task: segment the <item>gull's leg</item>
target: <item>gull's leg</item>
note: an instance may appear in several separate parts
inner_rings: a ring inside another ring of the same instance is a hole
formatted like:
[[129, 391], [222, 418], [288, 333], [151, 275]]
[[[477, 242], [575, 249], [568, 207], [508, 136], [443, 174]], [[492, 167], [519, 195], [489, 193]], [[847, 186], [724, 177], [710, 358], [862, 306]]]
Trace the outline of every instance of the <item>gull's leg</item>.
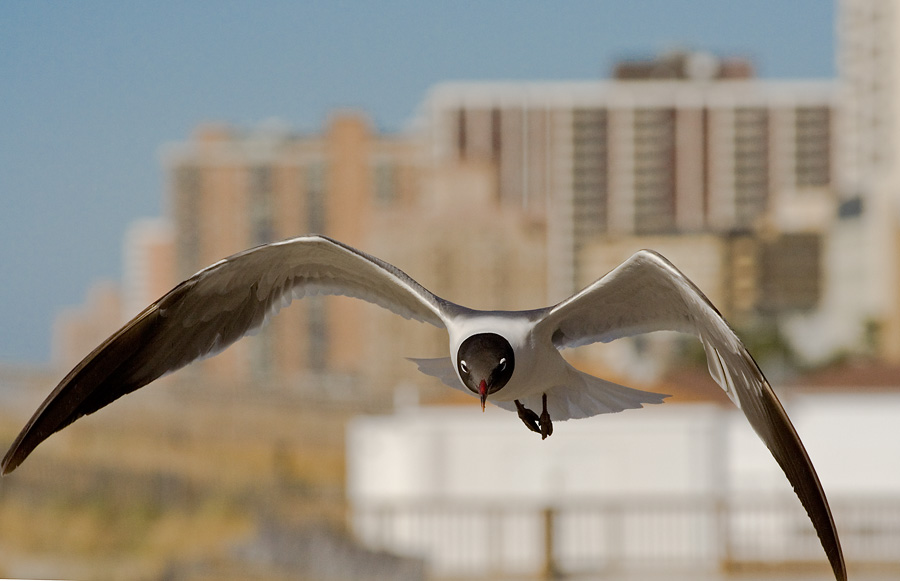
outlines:
[[553, 434], [553, 427], [551, 419], [547, 409], [547, 397], [546, 393], [542, 395], [542, 412], [539, 418], [540, 430], [543, 439]]
[[540, 418], [535, 412], [527, 408], [518, 400], [514, 400], [517, 410], [518, 416], [529, 429], [537, 433], [542, 433], [539, 427]]

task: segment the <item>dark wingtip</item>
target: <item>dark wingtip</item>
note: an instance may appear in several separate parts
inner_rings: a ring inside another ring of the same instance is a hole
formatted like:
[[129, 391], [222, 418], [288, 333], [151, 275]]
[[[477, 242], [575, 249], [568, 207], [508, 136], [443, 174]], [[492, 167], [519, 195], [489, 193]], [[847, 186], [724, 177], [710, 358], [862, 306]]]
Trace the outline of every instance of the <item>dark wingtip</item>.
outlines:
[[[745, 351], [746, 361], [754, 366], [762, 379], [760, 398], [756, 401], [741, 399], [745, 414], [753, 427], [763, 440], [786, 475], [812, 523], [837, 581], [847, 581], [846, 566], [838, 533], [826, 495], [807, 451], [782, 405], [751, 355]], [[747, 411], [756, 406], [756, 417], [752, 417]], [[764, 417], [768, 423], [759, 422]]]
[[5, 476], [9, 474], [19, 467], [26, 458], [33, 452], [36, 447], [56, 431], [56, 430], [48, 432], [35, 429], [36, 420], [40, 417], [39, 412], [43, 410], [43, 406], [22, 430], [18, 435], [8, 450], [0, 465], [0, 476]]
[[833, 552], [828, 553], [828, 558], [835, 576], [836, 581], [847, 581], [848, 578], [846, 566], [842, 549], [839, 541], [838, 541], [836, 536], [836, 544]]
[[155, 302], [115, 333], [80, 362], [56, 387], [38, 408], [13, 442], [0, 464], [0, 475], [5, 476], [13, 471], [44, 441], [82, 416], [92, 413], [125, 394], [135, 390], [156, 378], [136, 375], [128, 368], [122, 369], [123, 362], [128, 362], [143, 345], [150, 343], [158, 309]]
[[37, 442], [30, 446], [24, 444], [29, 431], [26, 427], [18, 436], [6, 452], [2, 462], [0, 462], [0, 476], [5, 476], [17, 468], [28, 456], [38, 443]]
[[23, 452], [22, 443], [22, 438], [23, 434], [20, 434], [15, 441], [10, 447], [0, 464], [0, 476], [6, 476], [16, 469], [30, 452], [29, 450]]

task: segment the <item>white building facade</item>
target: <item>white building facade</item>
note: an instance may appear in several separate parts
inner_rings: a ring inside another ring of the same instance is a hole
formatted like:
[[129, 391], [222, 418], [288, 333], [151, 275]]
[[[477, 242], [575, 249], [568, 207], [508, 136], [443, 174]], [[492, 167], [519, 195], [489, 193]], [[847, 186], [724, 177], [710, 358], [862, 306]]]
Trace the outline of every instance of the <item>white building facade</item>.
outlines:
[[[483, 415], [476, 404], [468, 408], [411, 408], [390, 416], [357, 418], [348, 430], [347, 482], [352, 526], [358, 538], [372, 548], [425, 558], [434, 577], [535, 575], [549, 568], [568, 575], [639, 571], [717, 571], [738, 568], [808, 567], [825, 571], [828, 563], [807, 517], [782, 472], [738, 410], [706, 404], [670, 404], [557, 424], [554, 435], [542, 442], [512, 414], [491, 407]], [[828, 492], [850, 568], [900, 566], [900, 462], [900, 396], [890, 392], [865, 395], [808, 395], [791, 398], [786, 405]]]

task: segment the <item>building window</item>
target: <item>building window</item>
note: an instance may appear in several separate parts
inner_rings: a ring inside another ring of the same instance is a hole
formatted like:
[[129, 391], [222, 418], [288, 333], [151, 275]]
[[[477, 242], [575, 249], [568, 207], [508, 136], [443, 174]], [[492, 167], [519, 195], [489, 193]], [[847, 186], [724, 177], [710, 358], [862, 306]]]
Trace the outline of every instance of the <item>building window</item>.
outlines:
[[585, 241], [596, 235], [604, 233], [607, 227], [608, 163], [608, 116], [607, 109], [577, 109], [573, 111], [573, 194], [575, 239], [576, 247], [580, 247]]
[[854, 218], [861, 216], [863, 212], [863, 195], [856, 195], [841, 202], [838, 207], [838, 218], [842, 220]]
[[458, 159], [463, 160], [467, 158], [467, 113], [465, 108], [460, 108], [456, 116], [457, 124], [457, 149]]
[[251, 244], [258, 245], [272, 242], [275, 238], [273, 198], [273, 189], [272, 168], [268, 166], [258, 166], [250, 168], [249, 183], [249, 213], [251, 221]]
[[675, 227], [675, 110], [670, 108], [655, 108], [651, 109], [636, 109], [634, 113], [634, 171], [635, 207], [635, 231], [639, 234], [665, 233], [673, 231]]
[[397, 195], [396, 176], [397, 172], [395, 163], [385, 160], [376, 161], [373, 171], [373, 176], [375, 195], [375, 203], [381, 206], [389, 206], [393, 204]]
[[307, 231], [311, 233], [323, 233], [325, 229], [325, 201], [326, 177], [325, 164], [322, 162], [313, 162], [308, 165], [306, 169], [306, 192], [307, 204], [306, 219]]
[[177, 262], [178, 274], [180, 278], [186, 278], [201, 268], [200, 214], [201, 210], [202, 182], [201, 170], [194, 166], [185, 165], [174, 168], [173, 190], [174, 206], [174, 218], [178, 251], [177, 256]]
[[735, 225], [739, 230], [753, 227], [766, 210], [769, 195], [769, 114], [766, 108], [748, 108], [736, 108], [734, 115], [734, 177], [735, 199]]
[[498, 162], [501, 158], [502, 140], [502, 118], [501, 109], [495, 108], [491, 110], [490, 116], [491, 138], [491, 155], [492, 159]]
[[807, 310], [815, 308], [818, 304], [821, 292], [820, 285], [822, 274], [820, 265], [821, 243], [818, 234], [786, 234], [773, 241], [763, 244], [762, 250], [760, 276], [760, 311], [764, 313], [775, 313], [794, 310]]
[[796, 139], [795, 150], [796, 186], [801, 187], [805, 186], [816, 187], [829, 186], [831, 169], [830, 165], [830, 139], [831, 135], [830, 126], [831, 117], [829, 107], [801, 107], [796, 109], [795, 118], [795, 131]]

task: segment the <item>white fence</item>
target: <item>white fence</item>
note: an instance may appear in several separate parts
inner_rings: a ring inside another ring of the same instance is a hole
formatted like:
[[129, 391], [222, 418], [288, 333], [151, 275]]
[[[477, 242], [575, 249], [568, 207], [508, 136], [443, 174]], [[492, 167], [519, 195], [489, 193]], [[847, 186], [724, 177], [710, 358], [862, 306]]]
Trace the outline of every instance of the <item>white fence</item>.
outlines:
[[[754, 568], [827, 569], [827, 560], [815, 532], [795, 497], [749, 498], [735, 503], [695, 496], [584, 499], [545, 507], [517, 503], [397, 502], [353, 507], [352, 524], [359, 539], [369, 547], [426, 559], [433, 577], [493, 577], [547, 574], [587, 574], [644, 569], [706, 571]], [[900, 497], [873, 499], [840, 499], [832, 506], [849, 566], [900, 570]]]

